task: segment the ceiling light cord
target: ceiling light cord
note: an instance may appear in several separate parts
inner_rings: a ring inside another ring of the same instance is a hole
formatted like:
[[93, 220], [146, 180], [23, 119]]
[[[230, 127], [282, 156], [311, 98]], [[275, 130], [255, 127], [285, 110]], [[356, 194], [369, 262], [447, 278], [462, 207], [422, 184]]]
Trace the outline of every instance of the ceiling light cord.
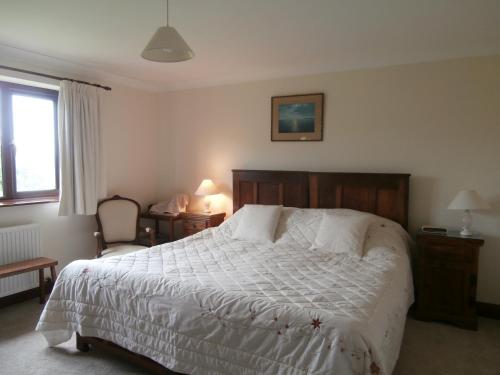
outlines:
[[[166, 26], [169, 26], [169, 0], [160, 0], [160, 24], [166, 24]], [[165, 9], [166, 7], [166, 11]]]
[[167, 26], [169, 26], [169, 0], [166, 1], [167, 8], [167, 12], [166, 16], [167, 20]]

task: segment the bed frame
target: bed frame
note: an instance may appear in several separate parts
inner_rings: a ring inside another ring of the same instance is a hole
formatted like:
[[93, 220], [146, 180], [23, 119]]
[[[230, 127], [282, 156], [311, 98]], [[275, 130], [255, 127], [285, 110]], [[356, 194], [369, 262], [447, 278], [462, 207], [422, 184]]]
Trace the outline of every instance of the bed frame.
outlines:
[[[246, 204], [277, 204], [290, 207], [309, 208], [348, 208], [373, 213], [397, 222], [407, 229], [408, 225], [409, 174], [313, 172], [297, 171], [243, 170], [233, 170], [233, 213]], [[143, 367], [152, 373], [170, 375], [177, 374], [148, 358], [125, 349], [111, 342], [97, 338], [80, 336], [77, 332], [76, 339], [76, 345], [78, 350], [85, 352], [89, 351], [90, 346], [113, 353], [127, 361]]]

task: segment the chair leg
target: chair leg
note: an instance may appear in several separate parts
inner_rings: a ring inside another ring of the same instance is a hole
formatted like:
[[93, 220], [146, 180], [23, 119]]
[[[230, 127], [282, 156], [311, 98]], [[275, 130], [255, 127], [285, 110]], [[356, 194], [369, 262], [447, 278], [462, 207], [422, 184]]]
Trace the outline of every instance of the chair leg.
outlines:
[[39, 269], [39, 284], [40, 300], [40, 304], [44, 304], [45, 302], [45, 288], [44, 273], [44, 269], [42, 268], [43, 269]]

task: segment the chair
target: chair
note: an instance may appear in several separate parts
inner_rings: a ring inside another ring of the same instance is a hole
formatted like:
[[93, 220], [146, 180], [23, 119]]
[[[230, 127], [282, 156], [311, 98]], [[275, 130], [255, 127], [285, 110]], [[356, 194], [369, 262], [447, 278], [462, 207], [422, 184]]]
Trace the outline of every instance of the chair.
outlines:
[[98, 203], [96, 217], [99, 232], [93, 233], [97, 240], [97, 258], [128, 254], [148, 247], [139, 244], [139, 234], [142, 232], [149, 233], [149, 238], [150, 246], [155, 246], [155, 237], [154, 230], [149, 227], [143, 228], [139, 226], [139, 218], [141, 211], [140, 205], [135, 201], [131, 199], [117, 195], [103, 200]]

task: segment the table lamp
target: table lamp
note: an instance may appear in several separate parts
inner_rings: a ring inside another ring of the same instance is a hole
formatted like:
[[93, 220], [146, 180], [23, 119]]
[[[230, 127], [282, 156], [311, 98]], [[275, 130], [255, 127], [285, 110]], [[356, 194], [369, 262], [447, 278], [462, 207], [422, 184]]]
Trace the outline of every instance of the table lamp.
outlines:
[[483, 200], [479, 194], [474, 190], [460, 190], [457, 194], [453, 200], [448, 207], [448, 209], [460, 210], [464, 210], [464, 213], [462, 219], [463, 224], [462, 231], [459, 233], [463, 236], [472, 236], [473, 234], [471, 229], [472, 221], [471, 210], [482, 210], [490, 208], [489, 204]]
[[218, 189], [212, 181], [212, 180], [208, 179], [204, 179], [199, 186], [195, 192], [196, 197], [197, 196], [204, 196], [204, 204], [205, 208], [204, 212], [206, 213], [210, 213], [210, 207], [211, 201], [209, 197], [211, 195], [219, 194], [219, 190]]

